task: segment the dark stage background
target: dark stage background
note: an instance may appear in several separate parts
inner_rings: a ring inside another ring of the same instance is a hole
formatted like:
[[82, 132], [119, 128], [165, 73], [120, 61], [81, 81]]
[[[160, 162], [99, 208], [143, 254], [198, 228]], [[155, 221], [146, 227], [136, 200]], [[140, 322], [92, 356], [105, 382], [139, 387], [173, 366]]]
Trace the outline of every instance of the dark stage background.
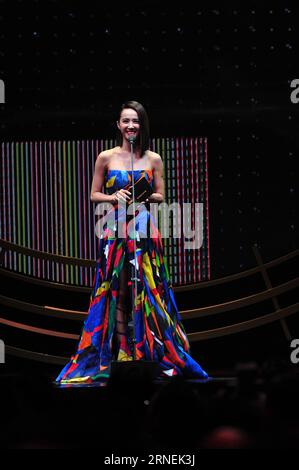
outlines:
[[121, 103], [128, 99], [135, 99], [143, 103], [149, 113], [152, 137], [183, 136], [203, 136], [208, 138], [210, 237], [211, 255], [211, 279], [244, 270], [257, 264], [251, 247], [257, 243], [264, 262], [294, 250], [297, 245], [296, 169], [298, 146], [297, 122], [299, 105], [291, 102], [291, 81], [297, 78], [298, 41], [297, 34], [299, 10], [287, 1], [268, 4], [261, 2], [234, 2], [218, 3], [211, 1], [174, 5], [169, 2], [133, 2], [117, 4], [109, 2], [36, 1], [0, 1], [0, 77], [5, 83], [5, 104], [0, 105], [0, 141], [10, 141], [114, 137], [117, 113]]
[[[54, 388], [52, 382], [75, 349], [89, 301], [90, 290], [46, 283], [2, 269], [0, 252], [0, 317], [2, 346], [6, 348], [7, 360], [1, 367], [0, 388], [2, 395], [0, 446], [11, 448], [67, 448], [76, 449], [96, 448], [98, 452], [128, 452], [133, 441], [144, 451], [175, 448], [186, 454], [186, 449], [231, 448], [299, 448], [298, 363], [291, 358], [291, 340], [298, 337], [298, 263], [296, 253], [264, 269], [263, 263], [288, 254], [298, 247], [297, 163], [299, 144], [298, 121], [299, 100], [298, 41], [299, 7], [289, 0], [272, 2], [208, 1], [175, 3], [160, 1], [109, 2], [42, 0], [0, 0], [0, 147], [2, 151], [0, 169], [4, 175], [3, 150], [12, 142], [35, 142], [114, 138], [118, 110], [123, 102], [130, 99], [140, 101], [148, 110], [152, 138], [201, 137], [208, 141], [208, 194], [209, 198], [210, 280], [192, 288], [180, 286], [174, 291], [179, 310], [198, 309], [196, 313], [186, 310], [183, 323], [192, 337], [191, 353], [212, 378], [207, 384], [193, 384], [176, 381], [158, 389], [133, 382], [124, 386], [112, 381], [107, 388]], [[257, 265], [258, 252], [261, 256], [261, 270], [249, 275], [240, 273]], [[3, 194], [0, 187], [0, 209], [6, 211]], [[221, 427], [218, 437], [209, 432]]]

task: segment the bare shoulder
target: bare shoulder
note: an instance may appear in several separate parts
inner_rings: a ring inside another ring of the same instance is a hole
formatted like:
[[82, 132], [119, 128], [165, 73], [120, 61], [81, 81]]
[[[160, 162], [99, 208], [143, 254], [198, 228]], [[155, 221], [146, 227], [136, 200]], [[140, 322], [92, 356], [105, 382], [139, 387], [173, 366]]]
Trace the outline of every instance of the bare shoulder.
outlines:
[[96, 165], [103, 168], [107, 168], [110, 161], [112, 157], [117, 151], [118, 147], [116, 147], [114, 148], [108, 149], [103, 151], [97, 156]]
[[161, 157], [158, 153], [148, 150], [148, 156], [152, 166], [152, 168], [159, 168], [159, 167], [163, 166], [162, 158]]

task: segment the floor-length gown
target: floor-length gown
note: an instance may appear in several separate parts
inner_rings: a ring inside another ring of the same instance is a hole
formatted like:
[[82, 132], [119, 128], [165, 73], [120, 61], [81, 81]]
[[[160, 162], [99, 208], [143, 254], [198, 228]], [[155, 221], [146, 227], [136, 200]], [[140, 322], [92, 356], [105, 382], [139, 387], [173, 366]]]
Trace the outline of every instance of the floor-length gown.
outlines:
[[[135, 360], [153, 360], [158, 362], [160, 367], [160, 377], [182, 375], [188, 378], [208, 379], [208, 375], [190, 355], [190, 347], [175, 300], [161, 238], [156, 222], [147, 204], [136, 205], [135, 235], [137, 282], [137, 295], [135, 294], [134, 318], [135, 324]], [[68, 383], [79, 382], [90, 383], [110, 376], [111, 361], [117, 360], [116, 321], [116, 307], [118, 302], [119, 282], [121, 273], [127, 262], [131, 276], [134, 272], [134, 236], [132, 230], [132, 221], [129, 230], [129, 220], [133, 220], [127, 215], [124, 206], [114, 204], [106, 218], [102, 219], [102, 229], [99, 233], [97, 261], [87, 318], [84, 323], [77, 351], [56, 378], [56, 383]], [[131, 183], [132, 171], [108, 169], [105, 176], [105, 193], [111, 194]], [[134, 181], [143, 176], [153, 185], [153, 174], [151, 170], [134, 170]], [[132, 349], [132, 339], [128, 328], [128, 343]], [[131, 282], [129, 282], [129, 290], [131, 293]], [[121, 232], [119, 232], [119, 224], [121, 224]]]

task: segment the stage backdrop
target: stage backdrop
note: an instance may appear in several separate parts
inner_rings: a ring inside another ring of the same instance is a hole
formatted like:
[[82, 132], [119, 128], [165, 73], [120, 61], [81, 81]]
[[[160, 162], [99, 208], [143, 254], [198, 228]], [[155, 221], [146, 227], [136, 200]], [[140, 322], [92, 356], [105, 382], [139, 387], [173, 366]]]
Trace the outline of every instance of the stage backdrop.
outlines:
[[[1, 238], [26, 247], [65, 256], [96, 260], [97, 239], [95, 233], [95, 205], [90, 200], [90, 191], [96, 157], [103, 150], [115, 146], [115, 140], [97, 140], [50, 141], [30, 142], [7, 142], [1, 144], [1, 201], [0, 234]], [[182, 208], [182, 203], [191, 202], [190, 227], [195, 230], [195, 203], [202, 203], [200, 227], [202, 233], [201, 248], [186, 249], [185, 237], [173, 238], [173, 223], [169, 227], [170, 238], [163, 238], [165, 252], [168, 262], [171, 280], [174, 285], [188, 284], [210, 279], [209, 225], [207, 139], [199, 137], [152, 138], [150, 148], [162, 156], [165, 175], [165, 199], [167, 203], [178, 202]], [[4, 266], [12, 270], [43, 279], [61, 283], [88, 286], [92, 285], [93, 269], [42, 260], [7, 251], [4, 258]], [[200, 234], [198, 225], [195, 233]]]

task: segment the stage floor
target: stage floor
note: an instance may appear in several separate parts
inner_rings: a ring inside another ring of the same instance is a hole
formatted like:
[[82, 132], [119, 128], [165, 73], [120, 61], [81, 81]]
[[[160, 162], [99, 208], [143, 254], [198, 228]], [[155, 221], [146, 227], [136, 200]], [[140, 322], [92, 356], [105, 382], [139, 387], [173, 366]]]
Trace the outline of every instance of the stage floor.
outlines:
[[[145, 386], [147, 383], [150, 387], [158, 388], [165, 385], [170, 383], [176, 380], [199, 387], [202, 391], [204, 386], [210, 389], [211, 387], [216, 388], [219, 386], [229, 386], [233, 387], [237, 385], [238, 381], [237, 377], [233, 376], [221, 376], [217, 377], [210, 377], [207, 379], [193, 379], [179, 378], [175, 377], [167, 379], [157, 379], [150, 381], [127, 380], [117, 380], [117, 383], [121, 384], [123, 382], [127, 384], [129, 383], [134, 384], [139, 383]], [[100, 388], [106, 387], [113, 382], [108, 379], [101, 379], [103, 380], [96, 381], [92, 383], [80, 383], [62, 384], [58, 384], [53, 381], [51, 381], [54, 388], [57, 389], [77, 389]]]

